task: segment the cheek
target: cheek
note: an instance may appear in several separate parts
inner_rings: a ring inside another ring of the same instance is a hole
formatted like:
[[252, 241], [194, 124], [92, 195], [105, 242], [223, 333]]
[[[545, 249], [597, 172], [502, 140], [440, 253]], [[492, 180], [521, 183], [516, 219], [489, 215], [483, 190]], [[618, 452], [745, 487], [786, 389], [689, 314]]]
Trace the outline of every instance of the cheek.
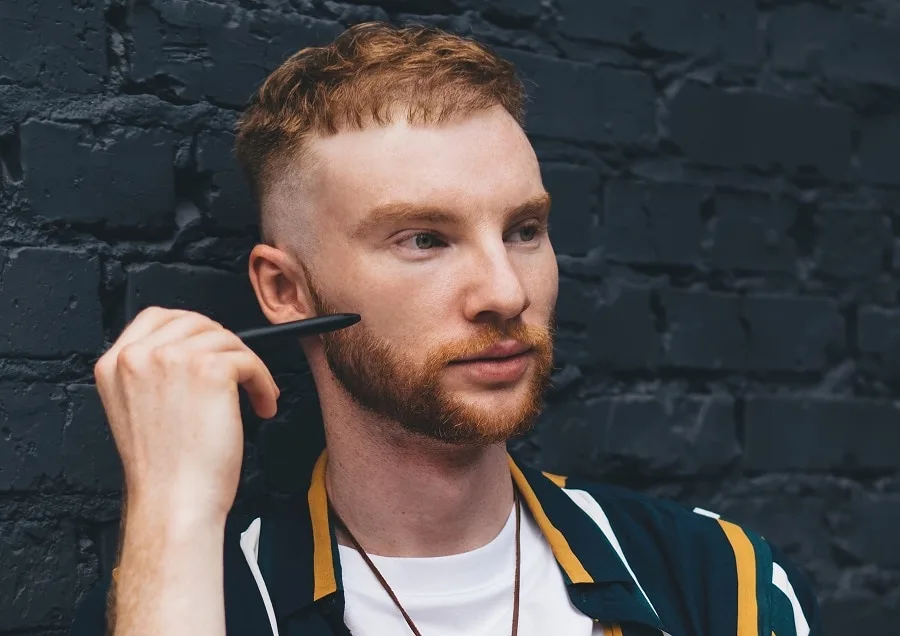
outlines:
[[429, 334], [439, 333], [441, 325], [445, 329], [453, 303], [454, 293], [452, 276], [437, 275], [396, 277], [389, 281], [359, 281], [359, 300], [360, 312], [373, 331], [406, 350], [413, 350], [417, 347], [425, 346], [422, 340]]

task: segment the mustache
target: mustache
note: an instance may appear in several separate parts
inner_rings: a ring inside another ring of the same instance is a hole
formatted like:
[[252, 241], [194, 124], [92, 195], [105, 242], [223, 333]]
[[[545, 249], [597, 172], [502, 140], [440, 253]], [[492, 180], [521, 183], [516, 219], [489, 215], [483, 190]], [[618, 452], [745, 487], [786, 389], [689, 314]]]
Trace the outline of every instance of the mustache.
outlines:
[[465, 340], [442, 345], [430, 356], [432, 364], [443, 365], [460, 358], [475, 356], [503, 341], [514, 340], [540, 353], [544, 353], [552, 347], [552, 343], [555, 332], [555, 326], [552, 322], [549, 326], [544, 327], [522, 323], [514, 323], [501, 328], [491, 325], [481, 327], [479, 333]]

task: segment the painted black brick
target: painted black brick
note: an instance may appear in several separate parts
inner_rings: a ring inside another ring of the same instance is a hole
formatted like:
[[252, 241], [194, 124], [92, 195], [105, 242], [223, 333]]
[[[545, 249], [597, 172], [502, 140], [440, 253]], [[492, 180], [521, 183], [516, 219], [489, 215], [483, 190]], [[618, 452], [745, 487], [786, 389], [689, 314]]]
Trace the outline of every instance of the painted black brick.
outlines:
[[588, 399], [584, 402], [549, 410], [543, 426], [552, 432], [546, 435], [544, 458], [550, 470], [562, 474], [577, 474], [605, 480], [612, 473], [632, 478], [694, 476], [719, 473], [739, 455], [732, 398], [725, 396], [684, 396], [676, 398], [657, 398], [649, 396]]
[[741, 193], [723, 192], [715, 196], [715, 209], [716, 221], [713, 233], [710, 259], [713, 267], [726, 270], [789, 271], [794, 269], [797, 258], [797, 247], [789, 232], [796, 221], [796, 203], [756, 193]]
[[700, 263], [705, 224], [701, 214], [705, 192], [703, 188], [681, 184], [651, 184], [615, 180], [606, 185], [604, 196], [604, 245], [609, 259], [629, 263], [646, 263], [680, 265], [695, 265]]
[[757, 12], [753, 2], [748, 0], [737, 0], [726, 4], [710, 0], [675, 0], [668, 2], [655, 2], [651, 0], [628, 0], [606, 3], [583, 0], [561, 0], [560, 5], [563, 18], [560, 24], [561, 31], [570, 37], [627, 46], [645, 44], [658, 50], [692, 54], [721, 55], [728, 59], [754, 60], [760, 52], [760, 35], [756, 27]]
[[[504, 49], [502, 54], [515, 64], [519, 73], [532, 88], [530, 92], [532, 101], [528, 109], [526, 127], [531, 134], [581, 142], [610, 143], [635, 143], [648, 140], [655, 133], [654, 110], [655, 94], [650, 77], [643, 73], [562, 61], [554, 58]], [[558, 115], [562, 112], [567, 113], [563, 118]]]
[[865, 120], [861, 127], [860, 147], [859, 156], [862, 173], [867, 180], [896, 185], [900, 184], [900, 163], [894, 160], [897, 147], [900, 146], [900, 117], [894, 115], [876, 117]]
[[553, 217], [550, 236], [555, 251], [560, 254], [583, 254], [597, 246], [599, 231], [599, 214], [598, 195], [600, 180], [597, 170], [581, 166], [551, 163], [543, 163], [542, 168], [542, 176], [545, 186], [552, 194]]
[[55, 0], [38, 3], [12, 0], [4, 3], [0, 21], [0, 79], [27, 85], [38, 83], [49, 88], [75, 92], [83, 92], [99, 89], [107, 73], [106, 48], [106, 26], [102, 6], [98, 3], [71, 3]]
[[66, 249], [50, 248], [22, 248], [0, 255], [0, 351], [3, 355], [43, 357], [60, 357], [73, 353], [95, 353], [103, 343], [102, 308], [98, 295], [100, 286], [100, 270], [97, 258]]
[[781, 168], [795, 172], [815, 171], [832, 178], [840, 179], [847, 174], [852, 148], [853, 114], [849, 109], [763, 94], [755, 91], [728, 91], [689, 81], [677, 94], [671, 104], [669, 124], [673, 141], [692, 159], [705, 164], [735, 168], [748, 167], [763, 169]]
[[871, 472], [895, 472], [900, 466], [900, 429], [897, 406], [893, 402], [857, 399], [821, 398], [790, 396], [755, 396], [747, 399], [744, 463], [747, 469], [755, 471], [803, 470], [810, 471]]
[[21, 152], [28, 196], [36, 214], [47, 219], [75, 222], [102, 222], [110, 226], [134, 226], [144, 228], [155, 225], [171, 224], [175, 194], [174, 147], [172, 135], [163, 130], [145, 130], [118, 126], [107, 136], [98, 138], [83, 126], [45, 121], [30, 121], [21, 127]]
[[886, 25], [867, 17], [857, 17], [848, 12], [808, 5], [783, 6], [773, 13], [769, 27], [773, 61], [779, 67], [795, 71], [819, 73], [846, 80], [876, 84], [900, 86], [900, 76], [897, 69], [900, 64], [900, 29], [895, 25]]
[[[900, 612], [900, 560], [896, 548], [900, 444], [895, 394], [900, 382], [900, 288], [896, 228], [900, 200], [898, 14], [885, 2], [652, 1], [391, 0], [382, 3], [126, 0], [5, 0], [0, 7], [0, 612], [0, 635], [63, 635], [79, 599], [111, 563], [122, 475], [91, 375], [91, 364], [135, 310], [152, 303], [198, 309], [234, 328], [263, 322], [244, 273], [254, 237], [255, 212], [231, 153], [232, 126], [247, 96], [282, 59], [303, 46], [326, 42], [352, 21], [384, 17], [432, 22], [487, 42], [510, 58], [523, 73], [530, 98], [527, 121], [555, 207], [551, 232], [561, 266], [556, 383], [536, 432], [515, 446], [541, 468], [594, 477], [713, 509], [763, 532], [810, 574], [823, 605], [827, 633], [894, 633]], [[300, 351], [268, 352], [287, 395], [277, 421], [262, 424], [247, 418], [247, 467], [240, 497], [292, 487], [297, 424], [318, 418]]]

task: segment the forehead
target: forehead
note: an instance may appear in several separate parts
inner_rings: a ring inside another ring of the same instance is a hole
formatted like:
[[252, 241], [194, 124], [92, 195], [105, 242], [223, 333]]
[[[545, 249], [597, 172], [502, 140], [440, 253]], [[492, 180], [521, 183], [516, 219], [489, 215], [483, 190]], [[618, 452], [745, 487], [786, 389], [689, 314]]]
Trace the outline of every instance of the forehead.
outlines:
[[531, 146], [521, 128], [504, 109], [497, 107], [455, 118], [449, 122], [433, 125], [410, 124], [402, 118], [386, 126], [373, 126], [314, 140], [311, 150], [316, 157], [313, 180], [318, 206], [327, 208], [330, 216], [338, 211], [355, 218], [371, 207], [398, 201], [425, 203], [453, 208], [496, 206], [504, 208], [542, 192], [539, 164]]

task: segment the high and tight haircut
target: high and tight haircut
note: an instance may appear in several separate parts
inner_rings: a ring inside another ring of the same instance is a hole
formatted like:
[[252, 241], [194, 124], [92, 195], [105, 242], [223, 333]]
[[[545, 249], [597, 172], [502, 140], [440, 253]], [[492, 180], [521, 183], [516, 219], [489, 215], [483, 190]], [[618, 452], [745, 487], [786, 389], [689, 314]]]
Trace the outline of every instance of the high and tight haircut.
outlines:
[[[437, 124], [457, 116], [499, 105], [524, 126], [525, 89], [512, 64], [479, 42], [429, 26], [419, 25], [396, 26], [381, 22], [366, 22], [350, 27], [328, 45], [304, 48], [291, 56], [268, 76], [238, 120], [235, 155], [249, 182], [258, 209], [262, 217], [262, 203], [273, 186], [291, 175], [291, 171], [303, 169], [304, 160], [309, 158], [309, 140], [371, 125], [388, 125], [395, 116], [404, 116], [410, 124]], [[265, 218], [258, 219], [263, 240], [271, 239]]]

